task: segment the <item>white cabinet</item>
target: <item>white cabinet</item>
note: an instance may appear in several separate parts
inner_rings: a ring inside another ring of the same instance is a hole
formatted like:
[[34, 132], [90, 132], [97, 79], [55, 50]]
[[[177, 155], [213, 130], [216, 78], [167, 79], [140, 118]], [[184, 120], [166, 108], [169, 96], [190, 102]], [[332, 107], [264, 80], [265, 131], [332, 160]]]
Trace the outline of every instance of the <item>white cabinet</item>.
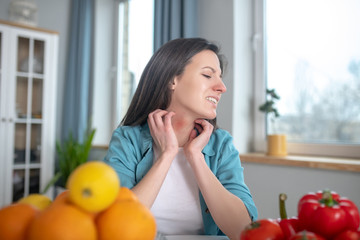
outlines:
[[[23, 26], [9, 22], [0, 20], [0, 207], [11, 203], [31, 193], [41, 192], [53, 175], [55, 154], [55, 122], [56, 88], [58, 49], [58, 33], [51, 31]], [[50, 198], [52, 195], [52, 189], [47, 194]]]

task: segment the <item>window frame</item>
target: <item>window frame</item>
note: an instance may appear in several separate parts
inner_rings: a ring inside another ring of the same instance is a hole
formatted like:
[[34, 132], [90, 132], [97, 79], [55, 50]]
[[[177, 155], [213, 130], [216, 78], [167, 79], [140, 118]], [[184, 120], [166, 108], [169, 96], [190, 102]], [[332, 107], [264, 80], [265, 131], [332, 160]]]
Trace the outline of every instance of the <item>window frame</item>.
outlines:
[[114, 41], [114, 53], [115, 53], [113, 70], [115, 75], [112, 90], [111, 88], [112, 93], [112, 97], [113, 101], [111, 115], [111, 122], [113, 126], [117, 126], [120, 124], [122, 117], [121, 111], [122, 111], [121, 107], [122, 103], [122, 98], [121, 96], [123, 83], [122, 76], [123, 71], [122, 67], [118, 67], [123, 65], [123, 60], [122, 55], [124, 50], [124, 46], [123, 42], [118, 41], [123, 38], [124, 30], [124, 24], [125, 6], [123, 6], [128, 0], [124, 1], [116, 1], [115, 5], [116, 9], [115, 22], [116, 31], [115, 37], [116, 41]]
[[[266, 61], [265, 63], [266, 55], [265, 16], [265, 12], [266, 0], [254, 0], [254, 31], [252, 39], [254, 54], [254, 150], [257, 152], [266, 152], [266, 144], [267, 146], [266, 135], [265, 114], [258, 110], [258, 106], [265, 101], [266, 77]], [[360, 145], [356, 144], [352, 145], [330, 144], [295, 143], [287, 142], [288, 155], [309, 155], [322, 156], [337, 157], [360, 158]]]

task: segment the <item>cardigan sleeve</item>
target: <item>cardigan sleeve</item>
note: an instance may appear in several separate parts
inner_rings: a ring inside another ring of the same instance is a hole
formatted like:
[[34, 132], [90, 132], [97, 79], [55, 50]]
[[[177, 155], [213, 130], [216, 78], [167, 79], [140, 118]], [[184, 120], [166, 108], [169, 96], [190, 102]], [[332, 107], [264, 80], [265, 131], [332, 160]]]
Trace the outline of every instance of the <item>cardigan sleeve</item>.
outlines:
[[114, 168], [120, 178], [121, 186], [132, 188], [136, 183], [136, 168], [139, 157], [139, 155], [135, 145], [134, 139], [134, 135], [130, 133], [126, 127], [119, 127], [113, 132], [112, 137], [110, 141], [108, 150], [106, 155], [103, 162], [105, 162]]
[[244, 169], [241, 164], [239, 153], [233, 144], [233, 140], [230, 134], [223, 130], [223, 134], [219, 139], [219, 144], [216, 145], [220, 147], [215, 154], [217, 161], [217, 166], [215, 174], [224, 187], [229, 191], [241, 199], [246, 207], [250, 217], [252, 221], [256, 220], [258, 216], [258, 212], [249, 189], [245, 183], [244, 176]]

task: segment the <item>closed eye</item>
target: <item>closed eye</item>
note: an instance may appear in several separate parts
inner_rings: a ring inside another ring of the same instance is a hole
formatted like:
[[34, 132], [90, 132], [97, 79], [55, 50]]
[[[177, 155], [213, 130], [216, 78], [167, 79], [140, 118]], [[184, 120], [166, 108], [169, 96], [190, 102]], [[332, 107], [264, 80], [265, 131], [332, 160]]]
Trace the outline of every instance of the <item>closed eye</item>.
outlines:
[[210, 75], [202, 74], [203, 76], [209, 79], [212, 77]]

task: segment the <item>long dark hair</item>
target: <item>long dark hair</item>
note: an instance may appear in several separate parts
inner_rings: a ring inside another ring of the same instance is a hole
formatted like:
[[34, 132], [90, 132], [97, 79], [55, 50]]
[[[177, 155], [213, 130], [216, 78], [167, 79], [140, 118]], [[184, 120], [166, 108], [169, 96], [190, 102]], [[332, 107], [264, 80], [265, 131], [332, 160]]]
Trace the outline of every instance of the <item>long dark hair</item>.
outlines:
[[[219, 47], [203, 38], [181, 38], [179, 39], [171, 40], [158, 49], [149, 61], [142, 74], [137, 88], [126, 114], [121, 122], [121, 125], [129, 126], [142, 125], [147, 121], [148, 114], [157, 109], [165, 109], [170, 105], [172, 91], [169, 86], [174, 77], [181, 75], [185, 69], [186, 65], [190, 63], [192, 57], [203, 50], [211, 50], [218, 56], [220, 63], [220, 67], [223, 73], [223, 56], [219, 54]], [[215, 130], [217, 128], [216, 119], [209, 119], [209, 121], [214, 127]]]

